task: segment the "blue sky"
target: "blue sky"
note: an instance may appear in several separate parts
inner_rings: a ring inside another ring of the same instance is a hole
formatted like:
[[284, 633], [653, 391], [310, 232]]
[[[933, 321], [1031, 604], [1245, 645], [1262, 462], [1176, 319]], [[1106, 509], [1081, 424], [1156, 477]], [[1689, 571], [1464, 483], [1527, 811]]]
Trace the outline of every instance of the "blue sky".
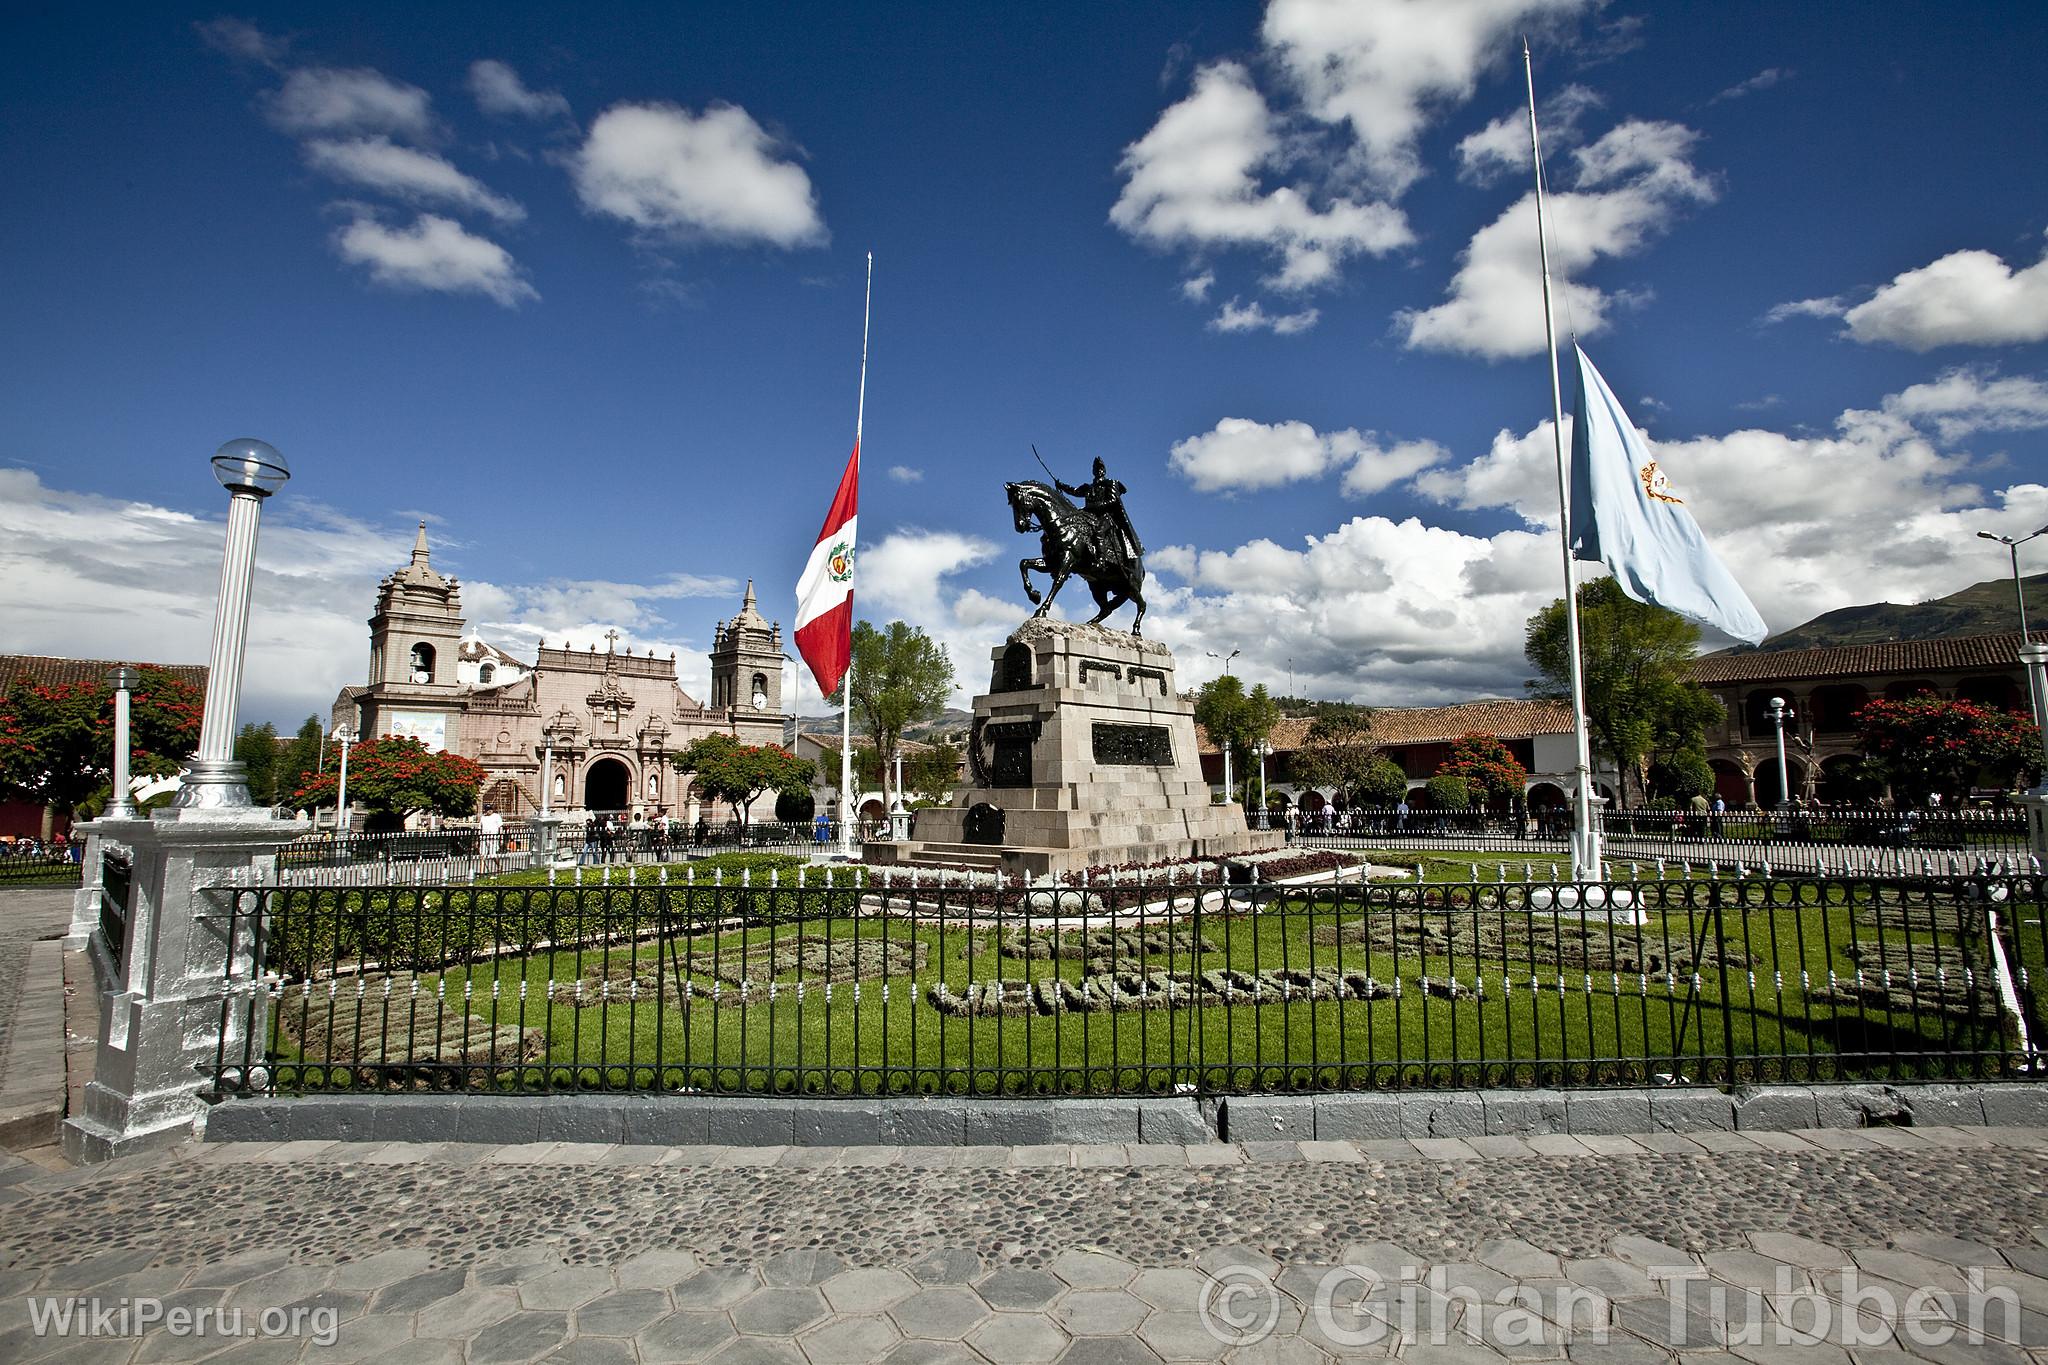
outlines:
[[267, 509], [245, 713], [292, 723], [363, 674], [370, 598], [424, 517], [483, 634], [511, 650], [619, 627], [636, 648], [678, 649], [687, 687], [704, 694], [702, 648], [749, 576], [780, 620], [852, 439], [865, 252], [876, 254], [858, 608], [919, 623], [951, 647], [970, 692], [1024, 604], [1001, 481], [1034, 475], [1031, 442], [1072, 482], [1099, 453], [1123, 481], [1153, 569], [1151, 631], [1174, 646], [1189, 684], [1235, 648], [1248, 678], [1389, 705], [1518, 692], [1521, 622], [1559, 589], [1554, 506], [1517, 35], [1531, 36], [1556, 210], [1552, 249], [1583, 339], [1773, 629], [1853, 601], [1934, 597], [2006, 567], [1974, 530], [2028, 531], [2048, 521], [2048, 208], [2033, 170], [2048, 159], [2048, 108], [2037, 92], [2048, 10], [2017, 5], [1675, 6], [1547, 0], [1279, 4], [1250, 5], [136, 8], [11, 14], [0, 50], [0, 167], [11, 190], [0, 237], [0, 639], [8, 649], [185, 660], [204, 658], [223, 504], [204, 459], [222, 439], [253, 434], [284, 450], [296, 476]]

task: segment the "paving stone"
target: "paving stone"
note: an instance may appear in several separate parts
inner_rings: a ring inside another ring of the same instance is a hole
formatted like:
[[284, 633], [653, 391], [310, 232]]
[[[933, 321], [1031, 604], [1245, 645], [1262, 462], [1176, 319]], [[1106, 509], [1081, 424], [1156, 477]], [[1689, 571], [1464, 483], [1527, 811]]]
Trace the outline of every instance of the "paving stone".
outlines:
[[1051, 1311], [1052, 1320], [1072, 1336], [1112, 1336], [1133, 1332], [1151, 1311], [1144, 1302], [1119, 1289], [1077, 1290], [1061, 1300]]
[[686, 1363], [702, 1361], [734, 1337], [734, 1330], [724, 1312], [686, 1310], [673, 1313], [633, 1336], [641, 1360], [651, 1365], [665, 1365], [670, 1362]]
[[1056, 1256], [1047, 1267], [1049, 1271], [1074, 1289], [1081, 1290], [1121, 1288], [1135, 1278], [1138, 1268], [1122, 1258], [1096, 1251], [1069, 1248]]
[[445, 1298], [417, 1312], [415, 1333], [420, 1337], [463, 1340], [520, 1310], [516, 1292], [507, 1288], [471, 1288]]
[[582, 1305], [576, 1312], [574, 1321], [578, 1336], [624, 1337], [633, 1335], [652, 1325], [670, 1311], [670, 1302], [666, 1293], [658, 1288], [614, 1289]]
[[[46, 1273], [41, 1287], [45, 1293], [58, 1295], [81, 1294], [105, 1283], [144, 1270], [154, 1254], [146, 1249], [124, 1251], [110, 1251], [51, 1268]], [[280, 1255], [273, 1258], [265, 1257], [260, 1264], [253, 1262], [249, 1275], [223, 1281], [224, 1284], [238, 1284], [282, 1266], [286, 1258]]]
[[847, 1268], [845, 1261], [835, 1253], [817, 1248], [805, 1248], [776, 1253], [761, 1263], [760, 1270], [764, 1284], [773, 1287], [809, 1287], [818, 1285]]
[[973, 1251], [961, 1248], [938, 1248], [926, 1253], [905, 1267], [906, 1272], [922, 1285], [962, 1285], [971, 1283], [983, 1274], [984, 1268], [979, 1257]]
[[1358, 1149], [1352, 1142], [1344, 1140], [1306, 1140], [1298, 1144], [1301, 1156], [1308, 1161], [1337, 1162], [1355, 1163], [1363, 1159]]
[[381, 1289], [373, 1297], [370, 1306], [372, 1313], [412, 1313], [462, 1291], [468, 1283], [469, 1273], [466, 1268], [456, 1267], [451, 1269], [425, 1271]]
[[1198, 1361], [1219, 1360], [1236, 1341], [1214, 1333], [1201, 1314], [1193, 1311], [1153, 1312], [1139, 1330], [1138, 1337], [1165, 1361]]
[[422, 1249], [410, 1248], [393, 1248], [341, 1266], [336, 1270], [333, 1282], [336, 1289], [373, 1292], [427, 1272], [432, 1264], [432, 1254]]
[[615, 1267], [615, 1281], [621, 1289], [648, 1288], [665, 1289], [693, 1275], [701, 1266], [695, 1253], [685, 1250], [663, 1249], [643, 1251], [627, 1258]]
[[1848, 1263], [1848, 1256], [1838, 1247], [1812, 1238], [1781, 1232], [1765, 1231], [1748, 1233], [1747, 1239], [1752, 1249], [1771, 1259], [1812, 1270], [1838, 1269]]
[[699, 1310], [728, 1309], [759, 1287], [750, 1268], [739, 1266], [715, 1266], [703, 1268], [672, 1286], [669, 1297], [679, 1310]]
[[1893, 1248], [1961, 1268], [1983, 1268], [2004, 1265], [2002, 1253], [1984, 1243], [1930, 1232], [1894, 1232], [1890, 1239]]
[[364, 1365], [463, 1365], [463, 1355], [460, 1343], [445, 1340], [423, 1341], [416, 1340], [369, 1359]]
[[1036, 1313], [996, 1313], [973, 1330], [966, 1339], [967, 1345], [996, 1365], [1032, 1365], [1055, 1360], [1071, 1340], [1044, 1315]]
[[1756, 1344], [1733, 1343], [1729, 1349], [1735, 1357], [1751, 1365], [1853, 1365], [1850, 1353], [1840, 1345], [1824, 1342], [1777, 1343], [1768, 1342]]
[[571, 1339], [545, 1359], [544, 1365], [637, 1365], [638, 1357], [630, 1341], [619, 1338], [580, 1335]]
[[1474, 1260], [1511, 1278], [1558, 1277], [1563, 1273], [1559, 1257], [1519, 1238], [1490, 1239], [1479, 1244], [1474, 1254]]
[[1854, 1263], [1865, 1272], [1903, 1285], [1957, 1291], [1967, 1288], [1967, 1281], [1957, 1268], [1944, 1262], [1906, 1251], [1887, 1249], [1865, 1249], [1852, 1252]]
[[580, 1266], [563, 1269], [521, 1284], [517, 1290], [522, 1306], [529, 1310], [567, 1310], [579, 1307], [601, 1295], [613, 1291], [614, 1281], [611, 1271], [595, 1267]]
[[1613, 1255], [1622, 1260], [1647, 1270], [1669, 1269], [1676, 1267], [1686, 1267], [1695, 1264], [1693, 1257], [1686, 1251], [1655, 1239], [1634, 1235], [1623, 1235], [1613, 1239], [1610, 1246]]
[[1241, 1149], [1234, 1144], [1222, 1143], [1191, 1144], [1185, 1149], [1187, 1162], [1192, 1166], [1232, 1166], [1242, 1164], [1245, 1158]]
[[1466, 1140], [1455, 1137], [1423, 1137], [1408, 1139], [1422, 1156], [1429, 1159], [1442, 1161], [1477, 1160], [1479, 1155]]
[[287, 1266], [243, 1283], [229, 1294], [227, 1305], [230, 1309], [241, 1308], [246, 1315], [260, 1313], [264, 1308], [279, 1307], [326, 1288], [335, 1273], [331, 1267]]
[[823, 1296], [817, 1289], [802, 1287], [783, 1287], [757, 1290], [730, 1310], [734, 1327], [744, 1335], [791, 1336], [826, 1317], [828, 1310]]
[[805, 1365], [805, 1358], [793, 1343], [773, 1337], [749, 1336], [743, 1335], [722, 1347], [708, 1359], [716, 1365]]
[[959, 1340], [988, 1317], [991, 1309], [972, 1291], [956, 1286], [942, 1286], [922, 1290], [892, 1307], [888, 1312], [907, 1337]]
[[1615, 1333], [1602, 1342], [1574, 1341], [1568, 1344], [1567, 1359], [1574, 1365], [1669, 1365], [1673, 1357], [1668, 1352], [1641, 1339], [1622, 1333]]
[[1278, 1264], [1273, 1257], [1255, 1249], [1237, 1243], [1208, 1248], [1196, 1258], [1196, 1265], [1212, 1277], [1228, 1271], [1250, 1271], [1269, 1279], [1278, 1273]]
[[987, 1275], [976, 1287], [977, 1292], [991, 1307], [1000, 1310], [1036, 1310], [1047, 1306], [1067, 1289], [1064, 1283], [1046, 1271], [1022, 1267], [1007, 1267]]
[[961, 1343], [918, 1339], [904, 1341], [881, 1358], [885, 1365], [981, 1365], [980, 1360]]
[[472, 1365], [503, 1365], [534, 1360], [552, 1351], [569, 1337], [568, 1314], [563, 1311], [522, 1311], [494, 1323], [479, 1333], [468, 1345], [466, 1355]]
[[1673, 1299], [1660, 1297], [1623, 1300], [1614, 1306], [1615, 1325], [1654, 1345], [1675, 1349], [1688, 1348], [1718, 1350], [1719, 1342], [1713, 1322], [1704, 1317], [1685, 1312], [1681, 1303], [1675, 1312]]
[[1130, 1337], [1089, 1337], [1076, 1339], [1060, 1358], [1060, 1365], [1157, 1365], [1161, 1358], [1142, 1342]]
[[798, 1336], [798, 1345], [813, 1365], [855, 1365], [877, 1359], [902, 1340], [902, 1334], [891, 1319], [884, 1315], [866, 1316], [839, 1316]]
[[1195, 1312], [1205, 1288], [1210, 1282], [1207, 1276], [1186, 1267], [1142, 1270], [1128, 1287], [1127, 1292], [1159, 1311]]
[[1008, 1164], [1019, 1167], [1065, 1168], [1072, 1165], [1071, 1151], [1066, 1144], [1032, 1144], [1012, 1148]]
[[1751, 1250], [1739, 1249], [1724, 1251], [1710, 1251], [1702, 1257], [1708, 1270], [1715, 1278], [1737, 1287], [1772, 1294], [1792, 1293], [1809, 1287], [1810, 1278], [1804, 1269]]
[[824, 1296], [835, 1312], [882, 1312], [918, 1291], [917, 1283], [901, 1271], [881, 1268], [866, 1268], [843, 1271], [823, 1281], [821, 1286]]

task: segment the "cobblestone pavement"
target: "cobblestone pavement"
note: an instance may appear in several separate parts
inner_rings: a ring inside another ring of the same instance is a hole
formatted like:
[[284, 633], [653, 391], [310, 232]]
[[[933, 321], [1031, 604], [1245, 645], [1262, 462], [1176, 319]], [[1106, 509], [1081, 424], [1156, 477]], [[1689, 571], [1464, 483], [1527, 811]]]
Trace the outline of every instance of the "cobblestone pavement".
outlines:
[[23, 998], [31, 942], [61, 935], [68, 929], [74, 888], [37, 888], [0, 890], [0, 1082], [6, 1078], [10, 1045], [17, 1005]]
[[[1379, 1357], [1431, 1363], [1545, 1358], [1593, 1362], [2048, 1362], [2048, 1131], [1924, 1128], [1621, 1138], [1564, 1137], [1152, 1147], [731, 1149], [581, 1145], [209, 1144], [67, 1171], [0, 1156], [0, 1360], [308, 1360], [806, 1363], [1301, 1361]], [[175, 1313], [205, 1316], [209, 1336], [176, 1335], [154, 1320]], [[64, 1333], [35, 1315], [69, 1305], [78, 1316]], [[1966, 1340], [1971, 1305], [1994, 1340]]]

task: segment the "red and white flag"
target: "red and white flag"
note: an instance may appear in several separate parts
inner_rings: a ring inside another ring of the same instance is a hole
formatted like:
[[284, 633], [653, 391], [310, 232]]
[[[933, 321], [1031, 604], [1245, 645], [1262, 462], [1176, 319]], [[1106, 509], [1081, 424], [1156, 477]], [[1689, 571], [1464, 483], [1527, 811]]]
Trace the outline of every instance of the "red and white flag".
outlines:
[[857, 513], [858, 476], [860, 449], [857, 439], [830, 509], [796, 590], [798, 605], [795, 640], [799, 652], [812, 670], [822, 696], [830, 696], [837, 688], [849, 664]]

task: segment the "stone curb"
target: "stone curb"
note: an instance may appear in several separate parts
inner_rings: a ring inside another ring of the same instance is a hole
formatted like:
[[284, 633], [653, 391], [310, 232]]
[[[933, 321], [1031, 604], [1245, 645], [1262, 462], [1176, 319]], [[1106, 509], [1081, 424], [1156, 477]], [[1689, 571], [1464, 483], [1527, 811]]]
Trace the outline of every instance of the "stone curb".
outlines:
[[55, 1142], [66, 1105], [66, 1059], [62, 944], [57, 938], [31, 942], [21, 994], [11, 1031], [5, 1084], [0, 1086], [0, 1148], [18, 1150]]
[[1569, 1091], [1536, 1089], [1184, 1098], [979, 1099], [958, 1097], [811, 1099], [666, 1095], [320, 1095], [235, 1099], [213, 1106], [204, 1128], [207, 1141], [454, 1142], [498, 1145], [549, 1142], [651, 1146], [901, 1147], [1252, 1143], [1645, 1135], [1902, 1126], [2048, 1126], [2048, 1085], [2047, 1084], [1766, 1086], [1725, 1093], [1709, 1087]]

